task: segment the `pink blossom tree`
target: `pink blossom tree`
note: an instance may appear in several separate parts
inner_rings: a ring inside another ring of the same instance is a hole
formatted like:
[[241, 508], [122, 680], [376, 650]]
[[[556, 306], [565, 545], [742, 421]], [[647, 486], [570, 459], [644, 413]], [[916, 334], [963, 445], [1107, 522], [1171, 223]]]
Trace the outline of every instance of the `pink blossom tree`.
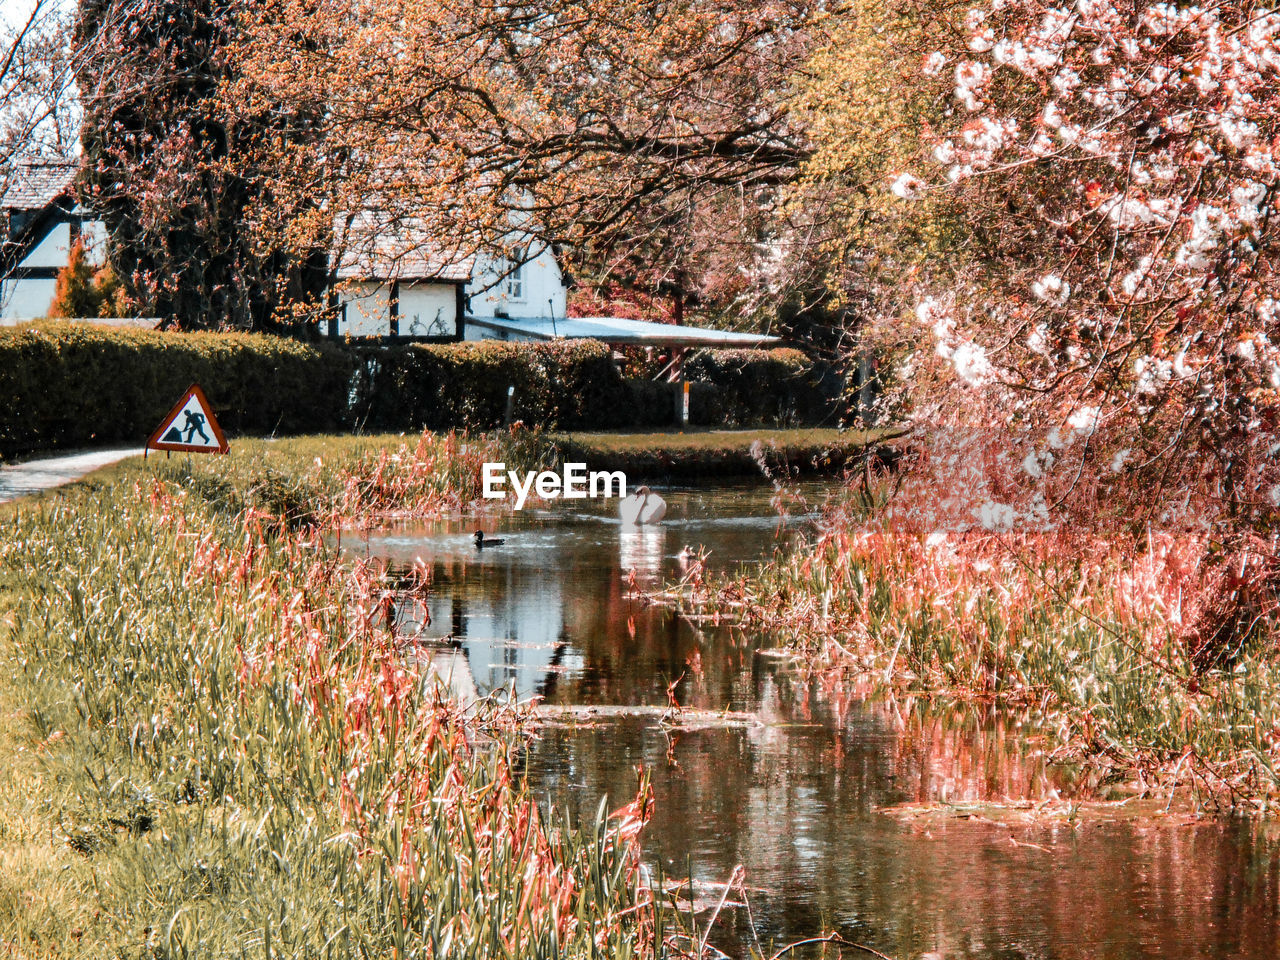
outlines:
[[1199, 6], [1086, 0], [1064, 5], [1030, 0], [993, 0], [961, 11], [919, 59], [919, 77], [939, 103], [937, 120], [922, 131], [924, 154], [881, 185], [901, 205], [919, 204], [933, 195], [963, 222], [963, 235], [981, 251], [940, 282], [917, 286], [917, 314], [932, 344], [918, 358], [944, 379], [946, 404], [972, 425], [975, 408], [1017, 444], [1004, 455], [1025, 495], [1055, 505], [1100, 482], [1112, 503], [1140, 501], [1152, 517], [1270, 524], [1280, 503], [1277, 415], [1280, 398], [1280, 291], [1276, 271], [1277, 152], [1280, 148], [1280, 15], [1249, 1]]

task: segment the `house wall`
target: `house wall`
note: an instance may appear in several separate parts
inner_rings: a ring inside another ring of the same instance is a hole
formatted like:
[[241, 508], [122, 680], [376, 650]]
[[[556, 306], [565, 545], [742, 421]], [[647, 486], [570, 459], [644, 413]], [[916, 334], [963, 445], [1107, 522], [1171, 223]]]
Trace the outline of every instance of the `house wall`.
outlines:
[[0, 282], [0, 324], [11, 325], [24, 321], [46, 316], [54, 298], [56, 286], [56, 279], [34, 278], [36, 279], [11, 279]]
[[66, 264], [71, 241], [69, 222], [61, 222], [54, 225], [18, 265], [24, 268], [61, 268]]
[[[453, 284], [403, 281], [399, 285], [398, 314], [398, 334], [402, 336], [453, 337], [457, 332], [457, 301], [456, 288]], [[392, 284], [373, 281], [345, 283], [339, 292], [340, 302], [343, 306], [338, 322], [339, 336], [365, 337], [390, 335]]]
[[399, 335], [413, 336], [450, 337], [457, 335], [457, 303], [456, 286], [449, 284], [401, 283], [399, 290]]
[[[51, 276], [8, 278], [0, 283], [0, 323], [10, 325], [17, 322], [46, 316], [54, 298], [56, 287], [56, 273], [66, 265], [72, 240], [71, 221], [54, 222], [45, 235], [18, 265], [20, 270], [35, 270], [55, 274]], [[86, 258], [92, 264], [97, 265], [102, 262], [105, 249], [105, 226], [99, 221], [87, 221], [79, 228], [86, 250]]]
[[[551, 249], [543, 247], [534, 257], [524, 264], [521, 297], [515, 298], [506, 293], [506, 262], [478, 257], [470, 283], [467, 287], [470, 314], [479, 317], [493, 317], [499, 315], [520, 318], [543, 318], [552, 316], [560, 318], [565, 316], [567, 296], [562, 272]], [[522, 244], [519, 239], [513, 239], [513, 246]]]

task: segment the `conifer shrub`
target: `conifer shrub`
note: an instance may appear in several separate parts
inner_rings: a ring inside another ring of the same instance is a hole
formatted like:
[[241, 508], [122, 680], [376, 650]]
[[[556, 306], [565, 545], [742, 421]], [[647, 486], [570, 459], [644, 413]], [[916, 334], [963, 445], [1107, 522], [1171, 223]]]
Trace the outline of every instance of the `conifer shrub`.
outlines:
[[120, 281], [110, 264], [95, 267], [89, 262], [82, 239], [77, 239], [68, 252], [68, 263], [60, 270], [56, 280], [54, 299], [49, 309], [49, 316], [55, 318], [118, 318], [130, 315], [129, 305]]

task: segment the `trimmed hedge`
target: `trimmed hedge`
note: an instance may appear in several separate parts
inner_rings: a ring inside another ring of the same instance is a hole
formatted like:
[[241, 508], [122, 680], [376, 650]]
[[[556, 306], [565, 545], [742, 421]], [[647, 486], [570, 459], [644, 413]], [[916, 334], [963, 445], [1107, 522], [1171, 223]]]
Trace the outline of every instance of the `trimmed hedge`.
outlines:
[[612, 361], [607, 347], [595, 341], [564, 341], [552, 343], [482, 342], [447, 344], [417, 344], [389, 349], [362, 348], [362, 383], [356, 393], [364, 398], [364, 426], [376, 429], [408, 429], [489, 428], [505, 423], [508, 388], [514, 385], [513, 416], [527, 425], [571, 429], [627, 426], [635, 423], [631, 392]]
[[142, 443], [191, 382], [200, 383], [227, 433], [293, 433], [340, 429], [345, 426], [350, 360], [346, 350], [264, 335], [236, 334], [180, 334], [82, 324], [43, 322], [0, 330], [0, 457], [42, 449], [118, 443]]
[[704, 384], [716, 388], [705, 396], [704, 402], [707, 406], [700, 410], [696, 395], [691, 396], [692, 415], [698, 423], [720, 423], [726, 426], [746, 426], [764, 423], [792, 426], [820, 422], [831, 406], [823, 394], [815, 377], [811, 361], [798, 349], [780, 348], [767, 351], [738, 349], [699, 352], [689, 360], [685, 368], [686, 377], [695, 384]]
[[[538, 343], [479, 342], [378, 347], [311, 344], [266, 335], [170, 333], [70, 323], [40, 322], [0, 330], [0, 457], [59, 447], [136, 442], [139, 446], [190, 383], [200, 382], [228, 434], [283, 434], [358, 429], [387, 431], [495, 427], [505, 423], [508, 386], [515, 386], [513, 417], [529, 426], [570, 430], [672, 426], [677, 421], [675, 385], [623, 379], [604, 344], [585, 340]], [[701, 353], [689, 363], [692, 423], [702, 425], [790, 424], [819, 421], [828, 408], [812, 385], [808, 359], [795, 350], [733, 351]]]

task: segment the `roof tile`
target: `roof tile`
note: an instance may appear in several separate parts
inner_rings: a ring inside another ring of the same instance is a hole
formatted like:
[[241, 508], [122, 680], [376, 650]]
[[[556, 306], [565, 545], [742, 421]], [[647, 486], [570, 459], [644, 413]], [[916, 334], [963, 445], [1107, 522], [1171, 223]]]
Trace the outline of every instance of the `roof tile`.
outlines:
[[18, 210], [42, 209], [69, 191], [79, 168], [78, 161], [40, 158], [26, 158], [18, 161], [0, 203], [0, 207]]

